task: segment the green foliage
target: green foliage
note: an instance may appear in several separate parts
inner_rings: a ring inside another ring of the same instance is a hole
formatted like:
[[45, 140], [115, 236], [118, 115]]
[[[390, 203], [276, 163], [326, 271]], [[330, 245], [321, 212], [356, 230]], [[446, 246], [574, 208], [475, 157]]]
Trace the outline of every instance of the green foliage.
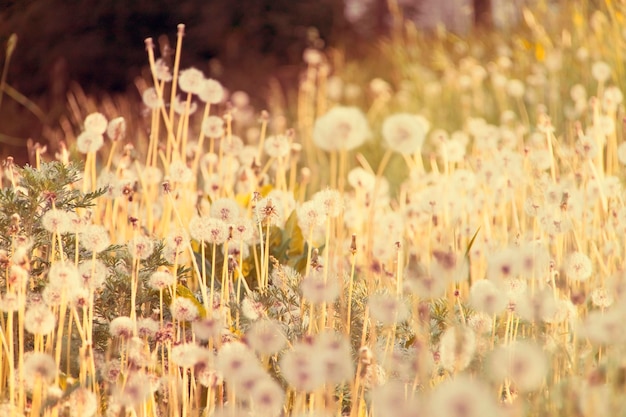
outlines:
[[[304, 241], [303, 233], [298, 225], [297, 214], [295, 209], [286, 220], [284, 228], [280, 228], [276, 226], [271, 226], [269, 230], [269, 240], [270, 256], [274, 258], [279, 264], [288, 266], [300, 273], [305, 273], [307, 256], [309, 249], [308, 243]], [[254, 252], [243, 261], [242, 271], [250, 288], [255, 288], [257, 283], [258, 273], [255, 263]], [[216, 256], [216, 269], [218, 270], [217, 277], [221, 276], [221, 266], [224, 262], [220, 251], [218, 250], [219, 255]], [[257, 254], [261, 254], [261, 243], [251, 247], [251, 252], [255, 250]], [[265, 242], [267, 230], [263, 229], [263, 233], [260, 239]], [[270, 263], [270, 275], [273, 269], [273, 264]], [[318, 248], [322, 251], [323, 247]]]
[[[105, 190], [101, 189], [94, 192], [84, 193], [76, 188], [76, 183], [81, 179], [81, 166], [75, 163], [65, 165], [58, 161], [42, 163], [39, 169], [29, 166], [16, 170], [16, 188], [4, 183], [0, 192], [0, 247], [8, 251], [14, 241], [21, 240], [46, 253], [51, 240], [51, 234], [42, 227], [41, 220], [42, 216], [53, 207], [63, 211], [74, 211], [78, 209], [86, 209], [93, 206], [97, 198], [104, 194]], [[31, 266], [35, 274], [41, 272], [46, 265], [47, 261], [40, 257], [35, 257]], [[69, 250], [64, 256], [73, 255], [73, 244], [64, 246]], [[71, 243], [69, 236], [65, 243]]]

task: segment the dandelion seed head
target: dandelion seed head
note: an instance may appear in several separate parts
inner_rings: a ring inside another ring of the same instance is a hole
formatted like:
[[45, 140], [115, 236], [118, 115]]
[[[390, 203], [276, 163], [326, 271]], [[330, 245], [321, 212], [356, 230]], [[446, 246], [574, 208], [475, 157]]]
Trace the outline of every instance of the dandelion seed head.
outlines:
[[442, 297], [444, 294], [448, 283], [445, 280], [437, 278], [431, 274], [428, 274], [424, 271], [422, 266], [415, 263], [417, 261], [410, 261], [404, 273], [404, 283], [407, 290], [412, 293], [420, 297], [432, 299]]
[[184, 322], [191, 322], [195, 320], [199, 317], [199, 312], [198, 308], [194, 302], [186, 297], [179, 296], [174, 298], [174, 299], [170, 305], [170, 311], [173, 318], [179, 321]]
[[611, 134], [615, 131], [616, 125], [615, 119], [609, 115], [602, 115], [598, 117], [597, 124], [594, 129], [589, 132], [598, 132], [600, 135], [607, 136]]
[[434, 369], [434, 361], [432, 353], [429, 348], [417, 341], [406, 349], [402, 348], [397, 348], [389, 355], [384, 359], [386, 373], [391, 376], [391, 379], [409, 383], [416, 381], [426, 381]]
[[470, 134], [474, 139], [474, 146], [478, 147], [479, 150], [484, 151], [495, 151], [497, 148], [498, 134], [498, 129], [496, 126], [488, 124], [483, 118], [474, 118], [472, 119], [468, 119], [467, 124], [467, 128]]
[[145, 260], [153, 253], [154, 249], [154, 242], [149, 238], [142, 235], [138, 235], [127, 242], [127, 246], [130, 253], [133, 257], [141, 260]]
[[150, 109], [156, 109], [160, 107], [163, 103], [162, 99], [160, 99], [155, 88], [151, 87], [143, 91], [142, 96], [142, 100], [144, 104]]
[[436, 387], [430, 398], [429, 404], [432, 415], [436, 415], [440, 417], [496, 417], [500, 415], [500, 411], [497, 406], [488, 387], [481, 381], [472, 379], [470, 376], [463, 375], [459, 375], [454, 378], [443, 382]]
[[300, 342], [295, 344], [293, 350], [288, 351], [283, 354], [279, 362], [281, 371], [288, 384], [293, 388], [300, 391], [307, 392], [313, 391], [324, 383], [324, 371], [318, 366], [319, 362], [315, 360], [317, 356], [316, 352], [307, 344]]
[[254, 224], [252, 220], [248, 218], [237, 218], [233, 223], [232, 236], [234, 241], [247, 243], [251, 243], [255, 236], [255, 229]]
[[131, 373], [123, 386], [118, 385], [116, 386], [117, 390], [114, 395], [115, 401], [125, 407], [132, 407], [143, 403], [149, 396], [152, 392], [153, 384], [148, 376], [142, 372], [135, 373]]
[[79, 239], [80, 245], [85, 249], [91, 252], [99, 253], [108, 248], [111, 242], [110, 241], [109, 233], [105, 227], [101, 225], [88, 224], [82, 227]]
[[76, 139], [76, 148], [79, 152], [83, 154], [94, 153], [98, 151], [102, 147], [104, 143], [104, 139], [102, 133], [97, 133], [93, 131], [86, 130], [79, 134], [79, 135]]
[[431, 265], [431, 274], [434, 279], [441, 280], [447, 283], [464, 281], [466, 279], [469, 273], [469, 265], [466, 258], [463, 254], [457, 254], [450, 251], [444, 251], [435, 249], [437, 250], [433, 250], [433, 259]]
[[473, 190], [477, 186], [477, 181], [476, 174], [472, 171], [465, 169], [456, 169], [451, 175], [451, 182], [455, 188], [460, 190], [469, 191]]
[[106, 361], [100, 361], [96, 362], [96, 368], [100, 375], [102, 375], [103, 379], [107, 382], [115, 384], [121, 372], [121, 363], [119, 359], [113, 359]]
[[16, 245], [13, 251], [11, 259], [14, 264], [23, 266], [28, 264], [30, 261], [30, 253], [33, 246], [33, 242], [31, 239], [24, 237], [19, 237], [19, 235], [16, 239]]
[[517, 278], [510, 278], [499, 282], [499, 287], [503, 292], [506, 298], [508, 299], [509, 307], [514, 306], [526, 295], [527, 288], [527, 284], [525, 280]]
[[41, 378], [43, 381], [48, 382], [52, 381], [58, 372], [54, 358], [48, 354], [36, 352], [29, 352], [25, 354], [24, 361], [24, 378], [27, 383], [33, 383], [36, 378]]
[[524, 205], [524, 211], [527, 215], [531, 217], [535, 217], [539, 216], [542, 212], [542, 204], [536, 199], [530, 197], [525, 200]]
[[222, 384], [224, 379], [222, 374], [215, 370], [208, 367], [204, 367], [203, 369], [196, 369], [195, 372], [196, 377], [199, 383], [205, 387], [214, 388]]
[[194, 343], [181, 343], [174, 346], [171, 350], [170, 358], [174, 364], [180, 367], [190, 369], [194, 368], [196, 364], [204, 360], [207, 355], [213, 355], [210, 351]]
[[297, 207], [296, 211], [298, 218], [298, 224], [304, 235], [308, 240], [308, 232], [324, 225], [326, 221], [326, 211], [323, 203], [318, 200], [308, 200]]
[[323, 378], [326, 383], [337, 384], [345, 382], [352, 378], [354, 373], [354, 368], [352, 363], [352, 359], [350, 343], [344, 335], [329, 330], [322, 332], [315, 337], [313, 349], [318, 353], [319, 364], [324, 374]]
[[55, 287], [60, 288], [71, 289], [80, 286], [81, 281], [79, 272], [77, 267], [72, 264], [65, 264], [58, 262], [52, 264], [48, 273], [48, 277], [49, 285]]
[[591, 260], [587, 255], [581, 252], [573, 252], [566, 256], [563, 266], [563, 270], [567, 277], [572, 281], [578, 282], [587, 281], [591, 276], [593, 272], [593, 268]]
[[165, 239], [165, 246], [173, 249], [179, 251], [186, 249], [186, 238], [185, 233], [181, 230], [172, 230]]
[[591, 301], [594, 306], [601, 308], [607, 308], [614, 304], [615, 299], [613, 295], [606, 288], [602, 287], [597, 288], [593, 289], [590, 295]]
[[595, 158], [599, 151], [599, 148], [595, 138], [589, 135], [579, 137], [575, 144], [575, 149], [578, 155], [586, 159], [591, 159]]
[[520, 99], [524, 96], [525, 90], [525, 85], [521, 80], [517, 79], [510, 79], [507, 83], [506, 89], [508, 93], [512, 98], [516, 99]]
[[282, 208], [278, 205], [274, 199], [268, 196], [260, 199], [256, 204], [254, 209], [256, 221], [263, 224], [278, 225], [284, 220], [283, 216], [284, 216]]
[[179, 183], [183, 184], [188, 183], [193, 180], [194, 176], [190, 168], [181, 160], [175, 160], [170, 164], [169, 169], [169, 177], [172, 182]]
[[466, 153], [466, 145], [461, 142], [457, 140], [449, 140], [440, 144], [437, 149], [437, 153], [442, 160], [451, 163], [457, 163], [463, 161], [465, 157]]
[[337, 190], [327, 188], [317, 192], [313, 195], [312, 200], [318, 203], [319, 206], [323, 209], [323, 213], [327, 216], [332, 217], [337, 217], [343, 211], [344, 207], [340, 192]]
[[68, 292], [68, 301], [70, 305], [78, 310], [83, 309], [88, 307], [90, 303], [90, 298], [89, 289], [86, 287], [81, 285], [73, 288]]
[[218, 104], [222, 102], [225, 97], [225, 93], [224, 88], [220, 82], [214, 79], [209, 78], [204, 80], [201, 85], [197, 93], [200, 99], [206, 103], [213, 104]]
[[108, 137], [114, 142], [121, 141], [125, 139], [126, 133], [126, 120], [122, 117], [118, 117], [113, 119], [108, 123], [106, 131]]
[[347, 180], [350, 185], [355, 189], [369, 191], [374, 189], [376, 181], [375, 175], [364, 169], [360, 167], [355, 167], [348, 172]]
[[143, 338], [153, 338], [159, 330], [159, 323], [154, 319], [149, 317], [147, 318], [142, 318], [137, 320], [137, 333], [138, 337]]
[[165, 60], [159, 57], [155, 62], [155, 74], [157, 79], [161, 81], [168, 82], [172, 81], [173, 77], [170, 69]]
[[[619, 178], [615, 176], [611, 175], [607, 175], [601, 180], [600, 187], [606, 198], [617, 198], [622, 195], [623, 191], [623, 187]], [[598, 196], [601, 197], [601, 195]]]
[[339, 295], [339, 286], [337, 276], [336, 274], [330, 274], [325, 282], [323, 271], [314, 270], [304, 277], [300, 286], [303, 297], [313, 304], [332, 303]]
[[541, 171], [545, 171], [551, 168], [552, 162], [552, 158], [548, 150], [544, 149], [536, 149], [530, 151], [528, 158], [530, 162], [537, 170]]
[[391, 325], [405, 321], [409, 317], [409, 312], [404, 300], [398, 298], [390, 294], [380, 293], [371, 296], [368, 303], [370, 310], [370, 314], [373, 319], [378, 321], [384, 325]]
[[383, 123], [382, 128], [382, 134], [386, 144], [391, 150], [402, 154], [409, 155], [421, 151], [426, 135], [427, 130], [421, 119], [412, 114], [406, 113], [397, 113], [386, 118]]
[[548, 362], [545, 354], [540, 347], [531, 342], [522, 341], [518, 341], [506, 346], [498, 348], [492, 355], [490, 362], [490, 366], [491, 376], [497, 381], [501, 381], [507, 378], [514, 384], [516, 388], [522, 392], [533, 391], [539, 389], [542, 385], [548, 369]]
[[391, 381], [376, 387], [371, 390], [371, 396], [372, 408], [376, 415], [400, 416], [405, 417], [411, 415], [406, 413], [411, 409], [417, 413], [415, 416], [424, 415], [419, 404], [406, 395], [405, 385], [399, 381]]
[[467, 318], [467, 325], [478, 335], [491, 333], [493, 326], [493, 321], [492, 316], [487, 313], [483, 312], [476, 312]]
[[331, 100], [337, 102], [341, 100], [344, 93], [344, 82], [339, 76], [335, 75], [331, 75], [328, 79], [326, 83], [326, 89], [327, 97]]
[[17, 405], [12, 405], [8, 403], [0, 403], [0, 415], [5, 416], [25, 417], [27, 415], [19, 409]]
[[231, 101], [234, 106], [239, 109], [245, 108], [246, 107], [250, 105], [250, 96], [244, 91], [239, 90], [232, 93], [231, 97]]
[[270, 157], [277, 158], [284, 158], [288, 156], [291, 150], [289, 137], [285, 135], [273, 135], [266, 138], [264, 145], [264, 150], [266, 154]]
[[285, 345], [287, 341], [278, 322], [267, 319], [255, 321], [250, 327], [246, 333], [246, 340], [248, 344], [252, 349], [261, 354], [273, 355], [279, 352]]
[[108, 126], [108, 122], [106, 118], [103, 114], [96, 112], [90, 114], [85, 118], [84, 123], [84, 130], [87, 131], [92, 132], [96, 134], [103, 135], [106, 131]]
[[202, 90], [204, 83], [205, 79], [203, 73], [196, 68], [192, 67], [180, 71], [178, 79], [178, 85], [181, 91], [191, 94], [199, 94]]
[[210, 213], [211, 217], [217, 218], [227, 223], [234, 223], [240, 214], [240, 209], [238, 203], [234, 199], [228, 198], [221, 198], [214, 201], [211, 205], [210, 209]]
[[592, 64], [591, 71], [593, 78], [597, 81], [601, 83], [607, 82], [610, 77], [612, 73], [612, 69], [609, 64], [603, 61], [597, 61]]
[[44, 214], [41, 219], [42, 225], [49, 233], [64, 234], [71, 233], [73, 229], [69, 212], [63, 210], [57, 209], [51, 209]]
[[469, 301], [471, 306], [478, 311], [491, 315], [498, 314], [502, 312], [507, 306], [507, 299], [500, 289], [490, 280], [478, 280], [473, 283], [471, 287]]
[[588, 313], [581, 325], [578, 325], [579, 333], [595, 345], [606, 346], [618, 344], [622, 344], [626, 339], [623, 331], [624, 313], [618, 309], [610, 309], [605, 311], [599, 310], [595, 310]]
[[563, 212], [560, 207], [554, 206], [550, 206], [541, 212], [539, 218], [539, 224], [544, 232], [552, 236], [555, 236], [563, 234], [569, 231], [572, 227], [571, 216]]
[[557, 303], [551, 290], [545, 289], [547, 290], [538, 291], [533, 294], [528, 294], [517, 301], [516, 307], [516, 311], [522, 319], [537, 323], [543, 321], [544, 319], [554, 317], [557, 311]]
[[42, 292], [42, 298], [45, 304], [51, 307], [60, 305], [61, 301], [62, 291], [63, 291], [62, 287], [51, 285], [47, 285]]
[[230, 382], [234, 387], [241, 395], [245, 396], [249, 396], [262, 381], [268, 378], [268, 376], [264, 369], [256, 362], [252, 362], [248, 365], [255, 365], [250, 367], [245, 374], [240, 374], [237, 379]]
[[313, 132], [313, 140], [316, 146], [325, 151], [336, 151], [341, 149], [350, 150], [354, 149], [360, 146], [371, 137], [371, 132], [367, 120], [361, 110], [355, 107], [350, 107], [336, 106], [315, 121]]
[[21, 288], [27, 284], [30, 277], [30, 274], [28, 270], [21, 266], [16, 264], [12, 264], [9, 268], [7, 277], [6, 278], [6, 283], [14, 288]]
[[[236, 135], [228, 135], [220, 141], [220, 149], [223, 151], [224, 155], [229, 156], [233, 158], [230, 162], [231, 168], [232, 173], [236, 172], [238, 165], [238, 157], [244, 148], [244, 143], [242, 138]], [[226, 169], [227, 167], [222, 166], [221, 169]]]
[[108, 274], [108, 268], [102, 261], [95, 259], [96, 260], [81, 262], [78, 266], [78, 270], [83, 286], [94, 291], [101, 289], [104, 285]]
[[244, 343], [233, 341], [222, 345], [217, 353], [216, 360], [216, 370], [221, 373], [226, 381], [235, 384], [251, 371], [260, 367], [254, 354]]
[[56, 317], [48, 307], [44, 305], [36, 305], [26, 310], [24, 318], [24, 326], [25, 330], [32, 334], [43, 335], [48, 335], [54, 330], [56, 323]]
[[216, 116], [211, 115], [203, 120], [201, 128], [204, 135], [210, 138], [220, 138], [224, 136], [225, 132], [224, 126], [224, 122], [223, 118]]
[[106, 191], [104, 197], [111, 199], [114, 199], [122, 195], [122, 190], [123, 186], [121, 181], [117, 177], [114, 173], [110, 172], [104, 172], [99, 174], [97, 181], [97, 188], [105, 189]]
[[70, 411], [70, 417], [91, 417], [97, 414], [99, 406], [98, 400], [95, 393], [86, 388], [79, 388], [71, 392], [69, 397]]
[[309, 47], [303, 51], [303, 60], [307, 65], [316, 66], [320, 65], [324, 61], [324, 56], [322, 52], [318, 49]]
[[257, 320], [265, 314], [265, 309], [264, 305], [260, 302], [253, 299], [249, 297], [245, 297], [242, 302], [241, 305], [242, 314], [248, 319], [252, 321]]
[[611, 113], [617, 110], [617, 108], [623, 101], [624, 97], [622, 91], [616, 85], [611, 85], [606, 88], [603, 95], [602, 99], [603, 109], [606, 111]]
[[572, 322], [577, 319], [578, 315], [576, 306], [572, 302], [571, 300], [565, 299], [561, 299], [556, 302], [556, 307], [554, 315], [544, 317], [543, 320], [547, 323], [555, 323]]
[[[196, 102], [190, 102], [188, 107], [186, 100], [177, 95], [171, 105], [175, 112], [180, 115], [185, 115], [183, 114], [191, 115], [196, 112], [198, 107]], [[190, 144], [188, 142], [188, 147]]]
[[164, 290], [169, 287], [172, 287], [176, 282], [176, 276], [167, 270], [160, 271], [156, 271], [150, 275], [148, 282], [149, 287], [155, 290]]
[[133, 337], [135, 326], [135, 324], [131, 318], [125, 316], [121, 316], [112, 320], [109, 326], [109, 332], [113, 338], [129, 339]]
[[211, 414], [212, 417], [251, 417], [250, 410], [239, 405], [233, 405], [235, 406], [223, 407], [225, 408], [216, 409], [214, 413]]
[[282, 414], [285, 395], [279, 384], [269, 377], [260, 379], [259, 383], [254, 386], [250, 393], [252, 408], [256, 416], [271, 417], [277, 417]]
[[202, 241], [206, 243], [219, 245], [220, 244], [225, 243], [229, 236], [229, 231], [227, 223], [217, 218], [202, 216], [201, 217], [195, 216], [190, 222], [190, 233], [193, 238], [199, 241]]
[[545, 246], [539, 241], [524, 243], [518, 250], [518, 261], [520, 269], [520, 276], [529, 279], [538, 279], [545, 275], [549, 269], [550, 261], [550, 255]]
[[439, 345], [439, 351], [440, 363], [443, 368], [451, 372], [456, 372], [461, 371], [468, 367], [474, 356], [476, 349], [476, 336], [473, 330], [468, 327], [449, 327], [441, 337]]
[[217, 311], [212, 311], [211, 313], [207, 313], [206, 317], [197, 320], [192, 323], [192, 331], [198, 339], [203, 341], [213, 339], [215, 340], [221, 336], [226, 326], [225, 317]]
[[488, 259], [487, 278], [495, 283], [518, 276], [520, 272], [520, 266], [517, 260], [517, 249], [513, 248], [505, 248], [499, 250]]

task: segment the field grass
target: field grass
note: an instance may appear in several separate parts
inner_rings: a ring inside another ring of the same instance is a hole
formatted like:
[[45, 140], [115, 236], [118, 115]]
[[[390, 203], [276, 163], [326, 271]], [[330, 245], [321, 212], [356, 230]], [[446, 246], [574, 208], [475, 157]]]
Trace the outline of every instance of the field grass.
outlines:
[[622, 415], [625, 399], [626, 239], [624, 108], [626, 3], [608, 0], [595, 8], [582, 1], [539, 3], [523, 12], [523, 25], [508, 32], [479, 31], [464, 39], [442, 30], [425, 35], [393, 13], [393, 33], [374, 46], [370, 58], [353, 62], [344, 50], [305, 50], [299, 87], [291, 92], [272, 87], [267, 110], [253, 109], [245, 92], [232, 92], [195, 68], [178, 68], [184, 49], [184, 25], [179, 25], [173, 62], [158, 58], [151, 38], [144, 42], [153, 80], [139, 83], [144, 106], [140, 112], [125, 101], [96, 102], [75, 92], [68, 97], [71, 118], [62, 123], [63, 139], [57, 153], [35, 145], [34, 166], [17, 167], [9, 158], [2, 167], [0, 199], [0, 416], [315, 416], [384, 417], [597, 416]]

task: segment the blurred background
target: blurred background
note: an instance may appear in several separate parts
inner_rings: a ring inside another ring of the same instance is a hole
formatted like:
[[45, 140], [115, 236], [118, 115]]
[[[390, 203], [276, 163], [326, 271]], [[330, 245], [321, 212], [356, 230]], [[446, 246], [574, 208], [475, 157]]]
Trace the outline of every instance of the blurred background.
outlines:
[[[14, 155], [20, 163], [28, 159], [24, 151], [28, 138], [45, 143], [46, 129], [53, 129], [67, 109], [67, 92], [78, 86], [90, 97], [120, 94], [141, 100], [134, 81], [148, 75], [144, 39], [152, 36], [162, 49], [168, 44], [175, 47], [177, 23], [186, 23], [181, 68], [196, 66], [208, 76], [218, 79], [229, 89], [246, 91], [257, 109], [264, 109], [269, 79], [277, 81], [282, 88], [296, 88], [302, 65], [302, 53], [306, 47], [324, 48], [328, 46], [345, 50], [350, 58], [355, 59], [376, 47], [376, 41], [390, 30], [389, 6], [399, 7], [406, 18], [425, 31], [433, 31], [439, 24], [462, 35], [482, 27], [514, 25], [522, 0], [192, 0], [0, 0], [0, 68], [4, 69], [0, 107], [0, 156]], [[14, 47], [7, 66], [7, 48]]]

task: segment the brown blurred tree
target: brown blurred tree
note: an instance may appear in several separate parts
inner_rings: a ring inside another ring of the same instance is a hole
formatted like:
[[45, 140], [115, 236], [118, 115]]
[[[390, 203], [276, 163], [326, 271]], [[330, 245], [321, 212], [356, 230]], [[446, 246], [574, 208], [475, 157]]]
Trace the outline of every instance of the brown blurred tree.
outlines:
[[491, 0], [473, 0], [474, 22], [475, 26], [479, 28], [490, 28], [492, 25], [492, 7]]

